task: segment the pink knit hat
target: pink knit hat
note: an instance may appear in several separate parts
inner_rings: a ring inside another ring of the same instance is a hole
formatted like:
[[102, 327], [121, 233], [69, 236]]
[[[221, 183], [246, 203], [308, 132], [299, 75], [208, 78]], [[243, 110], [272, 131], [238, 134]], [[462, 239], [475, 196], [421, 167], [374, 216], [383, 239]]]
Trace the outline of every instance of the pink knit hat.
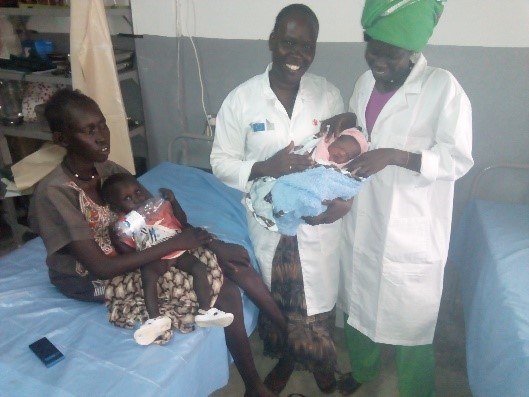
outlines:
[[361, 150], [361, 154], [366, 152], [368, 149], [368, 143], [365, 137], [361, 131], [356, 128], [349, 128], [351, 129], [347, 129], [340, 133], [340, 135], [347, 135], [351, 136], [356, 139], [359, 145]]
[[[323, 137], [316, 147], [313, 153], [313, 158], [317, 160], [329, 161], [329, 155], [328, 148], [332, 142], [334, 142], [338, 137], [332, 137], [327, 143]], [[343, 131], [339, 134], [341, 135], [345, 134], [353, 137], [358, 143], [360, 147], [361, 154], [368, 150], [368, 143], [361, 131], [356, 128], [351, 128]], [[330, 162], [340, 167], [344, 166], [346, 164], [337, 164]]]

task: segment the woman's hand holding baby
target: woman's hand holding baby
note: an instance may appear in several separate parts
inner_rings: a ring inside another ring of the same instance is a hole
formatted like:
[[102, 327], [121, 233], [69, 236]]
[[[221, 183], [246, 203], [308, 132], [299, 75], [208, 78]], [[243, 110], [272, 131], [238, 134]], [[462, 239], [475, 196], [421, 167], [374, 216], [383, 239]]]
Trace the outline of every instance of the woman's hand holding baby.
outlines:
[[347, 129], [355, 127], [357, 124], [357, 119], [355, 114], [351, 112], [347, 112], [345, 113], [339, 114], [325, 120], [321, 121], [320, 126], [320, 136], [325, 136], [326, 141], [334, 136], [335, 138], [343, 131]]
[[347, 214], [351, 208], [353, 202], [353, 198], [345, 200], [338, 198], [333, 200], [325, 200], [321, 203], [327, 206], [327, 209], [322, 213], [316, 216], [310, 217], [303, 217], [303, 219], [306, 223], [310, 225], [329, 224], [334, 222], [341, 218]]
[[170, 238], [168, 241], [172, 241], [174, 245], [174, 250], [179, 250], [194, 249], [209, 243], [213, 240], [213, 236], [209, 232], [204, 229], [190, 226], [183, 229], [182, 232]]
[[266, 160], [255, 163], [249, 179], [253, 179], [264, 176], [269, 176], [277, 178], [291, 173], [304, 171], [315, 163], [310, 156], [310, 153], [300, 154], [291, 153], [295, 148], [293, 140], [287, 146], [277, 152], [272, 156]]
[[390, 148], [381, 148], [368, 151], [359, 156], [354, 159], [345, 167], [353, 174], [360, 177], [367, 177], [380, 171], [389, 165], [397, 165], [402, 167], [406, 167], [409, 160], [408, 152]]

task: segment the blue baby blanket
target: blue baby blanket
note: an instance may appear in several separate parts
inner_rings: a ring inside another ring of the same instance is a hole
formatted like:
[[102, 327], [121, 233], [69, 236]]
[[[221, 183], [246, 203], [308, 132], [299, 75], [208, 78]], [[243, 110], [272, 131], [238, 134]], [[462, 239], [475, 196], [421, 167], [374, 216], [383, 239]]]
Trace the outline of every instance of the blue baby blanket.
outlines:
[[328, 208], [321, 202], [325, 200], [332, 200], [338, 198], [349, 199], [357, 194], [367, 179], [353, 177], [347, 171], [326, 165], [319, 164], [302, 172], [285, 175], [277, 179], [269, 177], [260, 178], [254, 182], [245, 200], [247, 206], [261, 224], [267, 228], [285, 235], [296, 235], [298, 226], [304, 222], [302, 217], [319, 215]]

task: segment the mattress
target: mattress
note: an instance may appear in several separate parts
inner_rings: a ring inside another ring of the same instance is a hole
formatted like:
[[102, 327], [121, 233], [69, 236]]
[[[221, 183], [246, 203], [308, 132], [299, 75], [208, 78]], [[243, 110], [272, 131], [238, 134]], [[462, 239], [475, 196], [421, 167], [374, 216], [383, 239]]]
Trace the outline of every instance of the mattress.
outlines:
[[[223, 330], [218, 328], [201, 328], [189, 334], [175, 334], [169, 344], [141, 346], [134, 343], [133, 330], [118, 328], [109, 323], [104, 305], [81, 302], [66, 298], [50, 284], [45, 263], [45, 249], [41, 238], [36, 238], [9, 254], [0, 258], [0, 388], [0, 396], [103, 396], [191, 396], [204, 397], [227, 384], [231, 359], [225, 343]], [[242, 193], [227, 187], [210, 174], [195, 168], [162, 162], [139, 179], [151, 192], [156, 193], [159, 187], [171, 188], [187, 214], [189, 222], [196, 226], [206, 226], [222, 240], [242, 245], [248, 250], [254, 266], [256, 262], [247, 232], [245, 211], [241, 203]], [[45, 336], [65, 355], [65, 359], [47, 369], [29, 349], [28, 345]], [[245, 323], [248, 334], [252, 332], [256, 325], [258, 312], [255, 306], [243, 295]]]
[[529, 206], [525, 205], [476, 200], [468, 203], [463, 213], [462, 219], [452, 235], [449, 258], [458, 267], [465, 321], [467, 369], [469, 382], [473, 394], [480, 397], [519, 396], [529, 396]]

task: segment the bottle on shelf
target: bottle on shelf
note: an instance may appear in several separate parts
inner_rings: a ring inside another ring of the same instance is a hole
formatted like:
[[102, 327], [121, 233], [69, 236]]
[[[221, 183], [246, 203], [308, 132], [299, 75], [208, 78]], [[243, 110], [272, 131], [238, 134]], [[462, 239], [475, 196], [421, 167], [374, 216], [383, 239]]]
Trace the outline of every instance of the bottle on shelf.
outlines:
[[23, 93], [22, 81], [10, 81], [0, 80], [0, 119], [3, 125], [7, 126], [14, 125], [20, 125], [23, 121], [22, 107]]

